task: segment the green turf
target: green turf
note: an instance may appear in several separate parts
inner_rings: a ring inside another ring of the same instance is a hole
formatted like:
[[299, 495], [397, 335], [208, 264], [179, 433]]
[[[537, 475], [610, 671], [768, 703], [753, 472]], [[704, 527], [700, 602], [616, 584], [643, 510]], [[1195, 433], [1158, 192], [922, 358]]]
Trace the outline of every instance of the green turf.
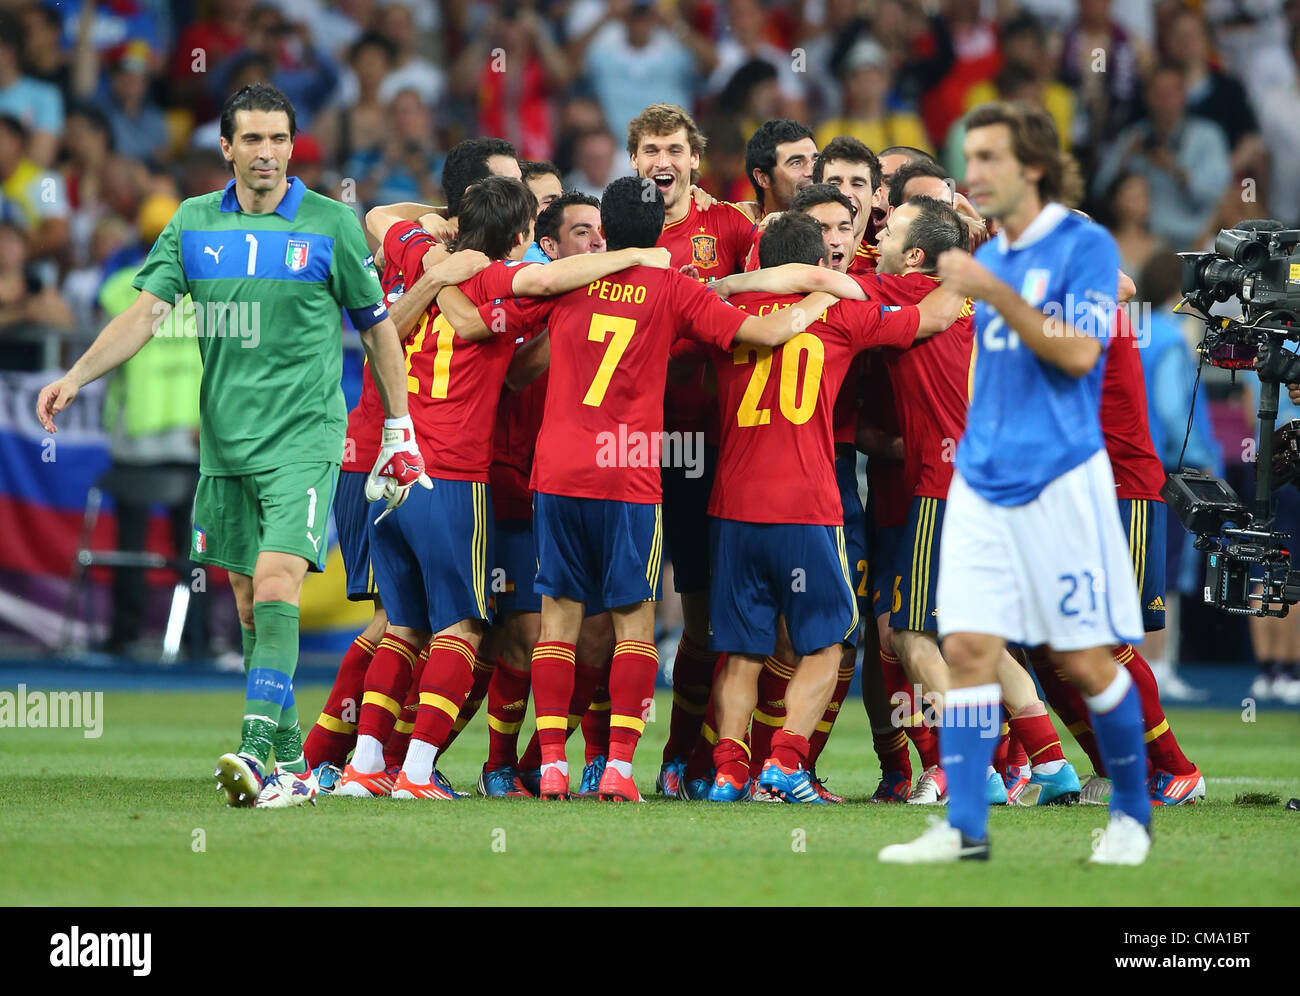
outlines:
[[[318, 806], [284, 811], [227, 810], [209, 778], [214, 760], [234, 743], [241, 703], [239, 694], [109, 693], [102, 738], [87, 740], [76, 730], [0, 730], [0, 904], [556, 904], [577, 903], [690, 904], [816, 903], [873, 904], [1294, 905], [1300, 895], [1299, 812], [1232, 804], [1240, 792], [1274, 792], [1284, 800], [1300, 794], [1299, 717], [1293, 712], [1264, 712], [1247, 724], [1237, 712], [1177, 711], [1170, 718], [1188, 753], [1209, 776], [1208, 803], [1157, 812], [1155, 849], [1142, 869], [1105, 869], [1086, 866], [1092, 830], [1105, 822], [1098, 807], [993, 810], [990, 820], [995, 859], [988, 864], [901, 869], [876, 863], [878, 847], [916, 835], [932, 808], [852, 804], [836, 807], [651, 802], [645, 806], [469, 799], [448, 803], [323, 799]], [[860, 800], [873, 788], [877, 771], [864, 715], [851, 700], [819, 767], [833, 789]], [[486, 747], [482, 716], [440, 766], [459, 788], [471, 789]], [[640, 756], [639, 781], [648, 796], [667, 727], [668, 698], [661, 695]], [[303, 716], [315, 717], [325, 689], [298, 690]], [[1072, 749], [1071, 758], [1086, 775], [1087, 763]], [[570, 762], [581, 764], [580, 736]]]

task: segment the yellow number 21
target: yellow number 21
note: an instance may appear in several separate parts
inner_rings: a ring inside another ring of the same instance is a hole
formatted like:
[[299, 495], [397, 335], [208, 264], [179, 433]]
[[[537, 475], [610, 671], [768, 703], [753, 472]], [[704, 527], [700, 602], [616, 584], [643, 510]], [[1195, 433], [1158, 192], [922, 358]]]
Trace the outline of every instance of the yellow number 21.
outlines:
[[613, 374], [634, 334], [636, 323], [634, 319], [593, 313], [588, 334], [589, 341], [605, 343], [608, 333], [613, 333], [593, 380], [583, 399], [583, 404], [598, 407], [603, 401]]

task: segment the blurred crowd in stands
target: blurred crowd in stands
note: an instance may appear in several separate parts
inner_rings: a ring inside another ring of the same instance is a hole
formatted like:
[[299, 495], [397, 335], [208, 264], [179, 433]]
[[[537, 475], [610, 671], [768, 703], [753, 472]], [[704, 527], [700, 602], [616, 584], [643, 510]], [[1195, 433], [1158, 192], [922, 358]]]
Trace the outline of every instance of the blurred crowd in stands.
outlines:
[[[709, 139], [701, 184], [723, 199], [749, 199], [743, 146], [759, 121], [789, 116], [814, 126], [821, 145], [837, 134], [852, 134], [874, 148], [909, 144], [935, 153], [960, 185], [963, 112], [997, 96], [1040, 103], [1050, 111], [1089, 179], [1088, 210], [1111, 225], [1134, 278], [1155, 253], [1203, 246], [1221, 226], [1247, 215], [1300, 223], [1299, 2], [1284, 0], [826, 0], [557, 0], [481, 2], [474, 0], [30, 0], [0, 3], [0, 326], [93, 327], [102, 317], [97, 288], [110, 273], [140, 257], [176, 199], [221, 187], [229, 176], [216, 147], [222, 97], [246, 81], [270, 80], [295, 101], [300, 129], [293, 171], [323, 193], [366, 207], [395, 200], [441, 201], [437, 181], [445, 151], [464, 137], [493, 134], [513, 142], [521, 158], [553, 160], [570, 186], [595, 193], [627, 171], [625, 124], [651, 99], [677, 102], [695, 111]], [[0, 367], [39, 363], [46, 356], [5, 342]]]
[[[626, 123], [651, 101], [670, 101], [692, 109], [709, 139], [699, 183], [720, 199], [749, 200], [754, 195], [744, 169], [744, 145], [760, 121], [786, 116], [814, 126], [819, 146], [838, 134], [854, 135], [874, 149], [907, 144], [933, 153], [961, 187], [963, 114], [978, 103], [997, 98], [1030, 101], [1048, 109], [1088, 180], [1085, 209], [1112, 228], [1141, 299], [1160, 311], [1178, 296], [1172, 251], [1208, 247], [1218, 229], [1247, 216], [1300, 222], [1300, 0], [506, 0], [0, 0], [0, 371], [67, 365], [112, 311], [124, 271], [137, 267], [181, 198], [221, 188], [230, 176], [218, 150], [218, 111], [224, 96], [248, 81], [271, 81], [295, 102], [299, 130], [290, 171], [316, 190], [365, 210], [376, 203], [411, 200], [442, 203], [438, 180], [446, 151], [462, 138], [491, 134], [511, 141], [522, 159], [555, 162], [566, 186], [597, 194], [611, 179], [629, 172]], [[1223, 451], [1254, 432], [1251, 399], [1211, 382], [1219, 408], [1196, 463], [1222, 467]], [[1173, 462], [1184, 434], [1172, 425], [1190, 397], [1191, 348], [1167, 395], [1153, 403], [1152, 419], [1167, 419]], [[1165, 319], [1190, 343], [1196, 328]]]

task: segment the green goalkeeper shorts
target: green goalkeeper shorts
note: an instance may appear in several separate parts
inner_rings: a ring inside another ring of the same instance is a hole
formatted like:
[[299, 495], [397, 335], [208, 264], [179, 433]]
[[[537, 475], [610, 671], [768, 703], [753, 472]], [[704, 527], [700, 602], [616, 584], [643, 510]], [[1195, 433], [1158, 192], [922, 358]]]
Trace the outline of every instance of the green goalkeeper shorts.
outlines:
[[258, 555], [265, 551], [291, 553], [308, 561], [310, 570], [323, 571], [326, 548], [325, 538], [340, 467], [338, 462], [294, 463], [279, 469], [245, 476], [200, 476], [194, 502], [191, 559], [252, 576]]

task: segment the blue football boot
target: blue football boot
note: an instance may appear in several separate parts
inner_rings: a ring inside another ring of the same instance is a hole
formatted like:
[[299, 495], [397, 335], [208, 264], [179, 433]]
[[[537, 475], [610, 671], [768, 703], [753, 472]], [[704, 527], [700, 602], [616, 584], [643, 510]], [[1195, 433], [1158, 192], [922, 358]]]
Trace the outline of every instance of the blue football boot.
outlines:
[[1079, 801], [1081, 786], [1076, 770], [1067, 762], [1056, 772], [1050, 775], [1032, 770], [1028, 783], [1017, 799], [1017, 804], [1022, 806], [1063, 805], [1072, 805]]
[[598, 755], [590, 762], [584, 766], [577, 795], [581, 797], [592, 798], [597, 797], [599, 785], [607, 765], [607, 758], [602, 755]]
[[818, 792], [807, 771], [801, 765], [792, 770], [785, 769], [776, 759], [770, 758], [764, 763], [758, 782], [760, 788], [780, 797], [784, 801], [790, 803], [829, 804]]

